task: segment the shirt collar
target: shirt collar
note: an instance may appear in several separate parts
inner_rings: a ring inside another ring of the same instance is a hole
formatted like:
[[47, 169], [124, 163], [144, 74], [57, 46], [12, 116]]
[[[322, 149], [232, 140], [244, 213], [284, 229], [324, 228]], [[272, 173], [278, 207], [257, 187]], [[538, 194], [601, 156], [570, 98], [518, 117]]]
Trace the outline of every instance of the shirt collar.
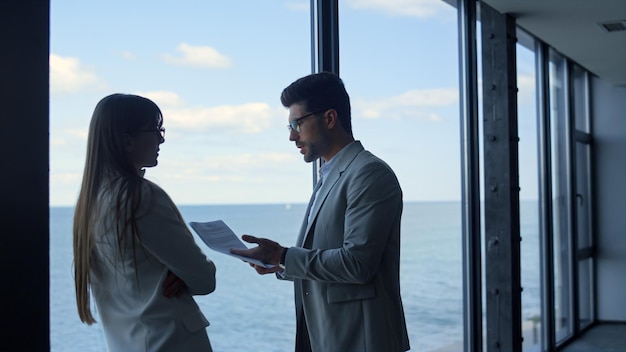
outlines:
[[354, 141], [345, 146], [335, 155], [328, 161], [324, 162], [319, 171], [321, 181], [322, 180], [323, 181], [324, 176], [327, 175], [329, 170], [331, 169], [338, 157], [348, 149], [347, 147], [356, 142], [357, 141]]

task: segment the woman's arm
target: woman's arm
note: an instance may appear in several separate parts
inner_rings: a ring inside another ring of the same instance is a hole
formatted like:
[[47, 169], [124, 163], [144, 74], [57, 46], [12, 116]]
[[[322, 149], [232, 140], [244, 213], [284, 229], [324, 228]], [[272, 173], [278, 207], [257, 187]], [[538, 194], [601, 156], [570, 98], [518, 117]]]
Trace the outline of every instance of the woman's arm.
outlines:
[[195, 242], [193, 237], [175, 205], [167, 194], [159, 187], [149, 181], [145, 181], [142, 194], [142, 203], [138, 212], [139, 216], [137, 223], [139, 235], [142, 246], [168, 268], [171, 273], [182, 280], [193, 295], [213, 293], [216, 285], [215, 274], [216, 269], [214, 263], [207, 258]]

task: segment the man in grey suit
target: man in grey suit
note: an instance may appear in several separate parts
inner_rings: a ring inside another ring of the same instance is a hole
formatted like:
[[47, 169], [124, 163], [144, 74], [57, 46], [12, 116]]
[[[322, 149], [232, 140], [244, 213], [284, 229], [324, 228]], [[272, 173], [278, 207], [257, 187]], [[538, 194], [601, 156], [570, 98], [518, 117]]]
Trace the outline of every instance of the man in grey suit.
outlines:
[[355, 140], [352, 133], [350, 102], [342, 80], [333, 73], [324, 72], [301, 77], [282, 91], [281, 102], [289, 111], [290, 140], [298, 147], [306, 163], [322, 158], [321, 176], [309, 203], [296, 246], [288, 248], [268, 239], [245, 235], [242, 239], [259, 246], [246, 250], [232, 250], [233, 253], [261, 260], [274, 265], [271, 269], [251, 264], [259, 274], [275, 273], [280, 278], [294, 281], [297, 324], [296, 351], [337, 352], [394, 352], [410, 350], [399, 286], [400, 228], [402, 208], [402, 192], [393, 170], [383, 161], [364, 149], [360, 142]]

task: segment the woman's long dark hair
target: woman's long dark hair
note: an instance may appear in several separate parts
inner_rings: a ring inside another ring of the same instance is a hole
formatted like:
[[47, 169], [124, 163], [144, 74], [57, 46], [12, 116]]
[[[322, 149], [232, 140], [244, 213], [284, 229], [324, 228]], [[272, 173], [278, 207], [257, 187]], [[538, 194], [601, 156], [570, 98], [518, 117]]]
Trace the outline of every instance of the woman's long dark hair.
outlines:
[[91, 284], [90, 272], [95, 262], [92, 257], [94, 245], [93, 230], [97, 198], [103, 187], [116, 186], [113, 201], [117, 223], [116, 229], [119, 249], [125, 239], [131, 239], [134, 255], [137, 236], [136, 226], [137, 210], [141, 201], [141, 186], [143, 179], [127, 155], [125, 148], [125, 137], [148, 126], [161, 127], [163, 120], [159, 107], [149, 99], [135, 95], [125, 94], [112, 94], [102, 99], [95, 107], [89, 128], [85, 167], [80, 191], [75, 209], [73, 226], [74, 274], [77, 306], [80, 320], [89, 325], [95, 322], [90, 306]]

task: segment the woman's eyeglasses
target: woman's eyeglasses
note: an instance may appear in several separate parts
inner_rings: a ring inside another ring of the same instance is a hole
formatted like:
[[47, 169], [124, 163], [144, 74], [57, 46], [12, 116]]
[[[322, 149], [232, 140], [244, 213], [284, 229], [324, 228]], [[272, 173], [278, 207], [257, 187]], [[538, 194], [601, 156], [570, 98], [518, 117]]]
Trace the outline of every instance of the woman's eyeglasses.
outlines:
[[161, 127], [160, 128], [154, 129], [138, 130], [134, 132], [152, 133], [156, 136], [160, 136], [163, 140], [164, 139], [165, 133], [165, 128]]

